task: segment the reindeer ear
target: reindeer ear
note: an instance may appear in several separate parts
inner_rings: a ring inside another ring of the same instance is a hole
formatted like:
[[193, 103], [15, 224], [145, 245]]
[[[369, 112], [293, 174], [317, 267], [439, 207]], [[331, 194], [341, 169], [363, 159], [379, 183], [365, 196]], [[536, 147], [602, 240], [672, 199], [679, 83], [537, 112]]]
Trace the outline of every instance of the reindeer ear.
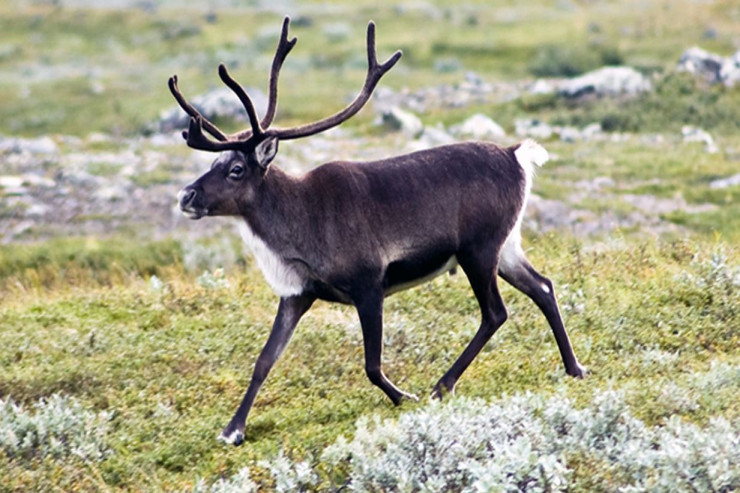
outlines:
[[263, 170], [267, 169], [267, 167], [276, 156], [278, 148], [278, 138], [275, 136], [269, 136], [259, 143], [254, 150], [256, 163]]

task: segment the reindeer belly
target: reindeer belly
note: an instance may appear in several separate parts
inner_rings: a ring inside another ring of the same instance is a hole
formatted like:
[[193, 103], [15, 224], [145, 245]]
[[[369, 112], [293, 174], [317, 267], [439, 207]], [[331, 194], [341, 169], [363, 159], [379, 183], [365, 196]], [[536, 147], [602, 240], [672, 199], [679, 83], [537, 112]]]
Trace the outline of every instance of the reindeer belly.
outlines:
[[425, 282], [452, 269], [457, 266], [457, 258], [446, 251], [439, 251], [405, 258], [392, 262], [387, 267], [385, 276], [383, 280], [384, 292], [385, 296], [407, 289]]

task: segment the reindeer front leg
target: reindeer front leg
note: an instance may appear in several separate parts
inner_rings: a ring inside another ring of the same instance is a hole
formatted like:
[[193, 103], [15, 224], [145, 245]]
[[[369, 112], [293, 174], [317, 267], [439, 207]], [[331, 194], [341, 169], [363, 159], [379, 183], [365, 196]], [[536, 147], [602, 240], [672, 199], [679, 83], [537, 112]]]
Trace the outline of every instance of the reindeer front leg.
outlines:
[[366, 373], [371, 382], [382, 390], [391, 400], [396, 405], [400, 404], [403, 399], [419, 400], [416, 396], [404, 392], [395, 386], [383, 373], [381, 367], [381, 362], [383, 339], [382, 314], [383, 308], [383, 292], [380, 289], [363, 294], [355, 303], [359, 316], [362, 328], [365, 358], [365, 365]]
[[219, 440], [236, 445], [243, 443], [245, 426], [247, 417], [259, 390], [274, 364], [287, 345], [297, 324], [302, 316], [311, 306], [315, 300], [314, 296], [300, 295], [281, 299], [277, 314], [269, 337], [256, 362], [252, 378], [246, 393], [238, 409], [228, 425], [220, 434]]

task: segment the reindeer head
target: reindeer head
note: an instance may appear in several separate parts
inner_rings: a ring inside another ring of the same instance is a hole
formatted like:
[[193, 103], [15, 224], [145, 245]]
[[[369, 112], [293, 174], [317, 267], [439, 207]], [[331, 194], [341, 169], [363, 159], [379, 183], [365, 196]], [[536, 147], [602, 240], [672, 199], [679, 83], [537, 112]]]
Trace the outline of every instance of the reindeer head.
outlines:
[[[383, 64], [378, 64], [375, 47], [375, 25], [370, 21], [367, 31], [368, 72], [362, 90], [347, 107], [331, 116], [316, 122], [291, 128], [270, 128], [277, 109], [277, 85], [279, 72], [285, 58], [296, 43], [296, 37], [288, 41], [289, 16], [283, 22], [282, 31], [270, 74], [268, 107], [263, 120], [259, 120], [253, 103], [242, 86], [232, 78], [223, 64], [219, 65], [219, 77], [239, 98], [247, 113], [251, 128], [232, 135], [226, 135], [185, 100], [177, 85], [177, 75], [169, 78], [169, 88], [178, 103], [190, 116], [189, 129], [182, 133], [188, 145], [195, 149], [222, 153], [213, 163], [210, 170], [178, 193], [180, 208], [188, 218], [197, 219], [207, 215], [240, 215], [245, 205], [249, 203], [277, 153], [279, 140], [290, 140], [317, 134], [340, 124], [353, 116], [365, 105], [382, 76], [394, 66], [401, 56], [401, 52], [397, 51]], [[215, 140], [204, 135], [203, 130], [209, 133]]]

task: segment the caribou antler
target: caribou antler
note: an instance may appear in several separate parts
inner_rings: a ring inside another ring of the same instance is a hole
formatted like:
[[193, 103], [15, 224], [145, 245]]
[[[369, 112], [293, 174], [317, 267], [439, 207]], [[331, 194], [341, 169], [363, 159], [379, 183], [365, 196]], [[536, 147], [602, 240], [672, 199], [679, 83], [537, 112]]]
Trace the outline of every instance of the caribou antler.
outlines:
[[[177, 75], [174, 75], [169, 78], [168, 84], [171, 92], [183, 110], [193, 119], [200, 119], [204, 128], [215, 138], [220, 141], [225, 141], [229, 138], [222, 132], [211, 122], [207, 119], [197, 110], [183, 97], [178, 87], [178, 80]], [[185, 139], [187, 139], [184, 132]]]
[[267, 128], [271, 125], [275, 115], [277, 106], [278, 82], [278, 77], [282, 64], [289, 53], [295, 45], [297, 41], [296, 36], [289, 40], [287, 39], [289, 26], [290, 22], [290, 18], [286, 16], [284, 19], [282, 28], [281, 35], [271, 69], [269, 84], [269, 96], [268, 107], [265, 115], [261, 122], [262, 128]]
[[[189, 146], [197, 149], [217, 152], [226, 150], [243, 148], [243, 143], [255, 133], [262, 134], [262, 129], [269, 127], [275, 117], [277, 102], [277, 88], [280, 69], [285, 59], [297, 42], [297, 38], [288, 39], [288, 34], [290, 19], [287, 15], [284, 19], [280, 38], [272, 64], [269, 83], [269, 100], [266, 114], [262, 121], [258, 122], [253, 103], [244, 90], [228, 73], [226, 68], [222, 63], [219, 67], [219, 74], [221, 78], [239, 97], [249, 116], [252, 130], [238, 133], [233, 135], [227, 135], [206, 118], [184, 98], [179, 89], [177, 75], [170, 77], [168, 84], [171, 92], [182, 109], [191, 117], [188, 130], [183, 132], [183, 136], [186, 140]], [[211, 135], [219, 142], [213, 142], [203, 134], [203, 129]]]
[[[218, 151], [250, 148], [254, 139], [261, 140], [267, 135], [287, 140], [310, 136], [336, 126], [352, 117], [366, 104], [380, 79], [395, 65], [402, 55], [400, 50], [396, 52], [384, 63], [378, 64], [375, 41], [375, 25], [371, 20], [367, 29], [367, 46], [368, 70], [364, 84], [360, 92], [346, 108], [324, 119], [305, 125], [283, 129], [269, 129], [276, 113], [279, 72], [285, 59], [297, 41], [295, 37], [288, 41], [289, 17], [285, 17], [280, 38], [270, 73], [268, 106], [265, 117], [260, 121], [252, 101], [242, 86], [232, 78], [223, 64], [219, 64], [219, 75], [223, 82], [238, 96], [244, 107], [249, 118], [251, 129], [227, 136], [186, 101], [178, 89], [176, 76], [171, 77], [169, 81], [170, 90], [180, 105], [191, 117], [188, 131], [182, 132], [189, 146], [197, 149], [209, 151]], [[204, 129], [218, 141], [212, 141], [203, 134]]]
[[375, 43], [375, 25], [372, 21], [368, 24], [367, 33], [367, 46], [368, 70], [364, 84], [360, 92], [352, 102], [344, 109], [327, 118], [310, 124], [286, 129], [274, 129], [269, 132], [284, 140], [295, 139], [319, 133], [342, 123], [353, 116], [366, 104], [378, 82], [397, 62], [403, 54], [399, 49], [383, 64], [378, 64]]

